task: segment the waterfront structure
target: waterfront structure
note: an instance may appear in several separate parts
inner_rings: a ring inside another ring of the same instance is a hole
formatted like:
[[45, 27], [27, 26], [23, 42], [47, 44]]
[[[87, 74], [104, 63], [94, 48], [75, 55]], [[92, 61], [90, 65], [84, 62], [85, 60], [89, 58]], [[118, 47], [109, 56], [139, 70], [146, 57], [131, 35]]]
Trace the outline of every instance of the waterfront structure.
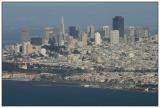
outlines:
[[121, 16], [115, 16], [113, 19], [113, 30], [119, 30], [119, 36], [122, 40], [124, 37], [124, 18]]
[[21, 31], [21, 42], [26, 42], [30, 40], [30, 33], [29, 29], [25, 28]]
[[95, 45], [101, 45], [102, 41], [101, 36], [99, 32], [96, 32], [95, 35]]
[[82, 43], [82, 47], [85, 48], [87, 47], [88, 36], [87, 33], [83, 32], [81, 33]]
[[109, 26], [102, 26], [102, 35], [103, 39], [109, 39], [109, 32], [110, 34]]
[[111, 31], [110, 32], [110, 39], [111, 45], [119, 44], [119, 31], [117, 30], [113, 30]]
[[49, 39], [53, 33], [53, 28], [51, 27], [48, 27], [44, 28], [44, 33], [43, 40], [43, 44], [48, 44]]

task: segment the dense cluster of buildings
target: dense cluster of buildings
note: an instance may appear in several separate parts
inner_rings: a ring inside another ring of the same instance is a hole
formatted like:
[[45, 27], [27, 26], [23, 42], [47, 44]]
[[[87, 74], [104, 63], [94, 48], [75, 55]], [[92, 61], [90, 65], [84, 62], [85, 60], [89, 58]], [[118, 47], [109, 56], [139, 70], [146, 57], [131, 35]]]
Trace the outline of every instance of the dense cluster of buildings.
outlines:
[[143, 72], [147, 71], [154, 72], [158, 70], [158, 34], [151, 34], [148, 27], [136, 26], [129, 26], [125, 31], [124, 26], [124, 18], [121, 16], [115, 16], [113, 19], [113, 25], [112, 29], [108, 26], [102, 26], [100, 29], [96, 30], [96, 27], [93, 25], [88, 26], [86, 31], [81, 31], [80, 26], [70, 26], [68, 32], [65, 30], [64, 21], [63, 17], [62, 17], [59, 29], [51, 27], [45, 27], [42, 37], [32, 37], [28, 30], [26, 29], [22, 31], [22, 41], [19, 43], [8, 45], [3, 50], [3, 62], [17, 63], [21, 65], [24, 63], [25, 64], [25, 68], [22, 66], [21, 68], [27, 69], [28, 65], [38, 64], [51, 65], [49, 66], [55, 65], [59, 65], [61, 64], [73, 67], [76, 67], [87, 70], [91, 72], [101, 72], [105, 71], [108, 72], [119, 71], [123, 72], [130, 71], [139, 71]]

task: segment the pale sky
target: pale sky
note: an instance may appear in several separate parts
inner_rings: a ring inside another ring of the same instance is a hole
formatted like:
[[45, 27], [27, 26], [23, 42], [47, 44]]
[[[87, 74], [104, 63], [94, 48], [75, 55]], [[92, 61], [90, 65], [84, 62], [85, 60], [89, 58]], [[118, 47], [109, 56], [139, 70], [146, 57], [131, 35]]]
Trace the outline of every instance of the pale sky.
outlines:
[[12, 3], [3, 2], [2, 5], [2, 13], [3, 29], [18, 29], [24, 27], [36, 28], [39, 29], [48, 26], [59, 27], [61, 15], [62, 16], [64, 17], [65, 26], [66, 30], [70, 25], [79, 25], [82, 27], [86, 27], [87, 25], [94, 24], [98, 27], [102, 26], [103, 25], [109, 25], [112, 29], [112, 18], [115, 16], [123, 16], [125, 21], [125, 26], [133, 25], [148, 26], [152, 30], [157, 30], [158, 20], [158, 3], [156, 2], [151, 2], [145, 3], [141, 2], [133, 3], [132, 2], [128, 3], [122, 3], [124, 2], [118, 3], [109, 2], [103, 3], [53, 3], [55, 2], [47, 3], [26, 3], [10, 2]]

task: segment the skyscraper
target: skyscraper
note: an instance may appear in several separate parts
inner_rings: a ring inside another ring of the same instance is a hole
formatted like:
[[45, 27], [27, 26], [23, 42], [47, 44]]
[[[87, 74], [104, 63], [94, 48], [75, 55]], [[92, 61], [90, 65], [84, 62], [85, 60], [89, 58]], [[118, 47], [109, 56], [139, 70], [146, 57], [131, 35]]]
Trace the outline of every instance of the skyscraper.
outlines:
[[99, 32], [96, 32], [95, 35], [95, 45], [101, 45], [102, 41], [101, 36]]
[[113, 30], [119, 30], [119, 35], [122, 40], [124, 37], [124, 18], [121, 16], [115, 16], [113, 19]]
[[22, 45], [22, 54], [24, 55], [31, 54], [33, 51], [32, 45], [31, 45], [30, 41], [26, 42], [23, 42]]
[[113, 30], [111, 31], [110, 32], [110, 39], [111, 45], [119, 44], [119, 31], [117, 30]]
[[65, 33], [64, 22], [63, 15], [61, 18], [60, 31], [62, 34], [63, 36]]
[[87, 27], [87, 32], [90, 38], [93, 39], [94, 39], [94, 35], [96, 30], [95, 27], [96, 26], [91, 25]]
[[82, 47], [85, 47], [83, 48], [87, 47], [87, 43], [88, 37], [87, 33], [83, 32], [82, 32], [81, 36], [82, 40]]
[[78, 27], [74, 26], [70, 26], [69, 29], [69, 35], [72, 36], [74, 37], [72, 38], [77, 38], [77, 40], [79, 36], [79, 32]]
[[130, 26], [128, 29], [128, 42], [131, 43], [129, 42], [134, 43], [135, 41], [136, 29], [134, 26]]
[[141, 42], [147, 42], [149, 37], [149, 28], [147, 27], [136, 27], [136, 33], [135, 37], [136, 39], [134, 40]]
[[63, 15], [61, 18], [60, 31], [58, 34], [58, 39], [57, 37], [58, 41], [58, 46], [61, 45], [59, 46], [64, 45], [65, 41], [65, 33], [64, 22]]
[[103, 39], [108, 39], [109, 37], [109, 26], [102, 26], [102, 33]]

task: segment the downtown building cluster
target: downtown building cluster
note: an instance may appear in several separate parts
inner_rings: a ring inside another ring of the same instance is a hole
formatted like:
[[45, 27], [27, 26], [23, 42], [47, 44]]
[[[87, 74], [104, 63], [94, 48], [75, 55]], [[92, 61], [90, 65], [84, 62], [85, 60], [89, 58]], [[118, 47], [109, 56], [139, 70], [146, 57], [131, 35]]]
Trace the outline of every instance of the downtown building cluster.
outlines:
[[[124, 29], [124, 18], [121, 16], [115, 16], [113, 19], [113, 23], [112, 28], [106, 25], [98, 29], [93, 25], [89, 25], [85, 31], [81, 31], [80, 26], [69, 26], [66, 31], [63, 16], [61, 19], [60, 28], [48, 27], [44, 28], [43, 36], [36, 37], [32, 37], [29, 30], [26, 29], [22, 30], [21, 42], [9, 45], [6, 46], [3, 50], [2, 61], [6, 63], [16, 64], [16, 68], [22, 69], [19, 73], [15, 72], [14, 74], [8, 73], [3, 73], [3, 78], [18, 78], [28, 80], [40, 80], [44, 78], [54, 81], [58, 81], [63, 80], [64, 82], [71, 81], [79, 81], [83, 85], [90, 84], [86, 86], [89, 86], [96, 83], [96, 87], [99, 87], [124, 88], [139, 88], [147, 90], [152, 89], [153, 91], [157, 90], [158, 80], [157, 71], [158, 73], [158, 34], [151, 34], [148, 27], [138, 26], [130, 26]], [[33, 71], [41, 72], [39, 73], [31, 73]], [[24, 74], [23, 71], [30, 71]]]
[[151, 35], [148, 27], [136, 26], [129, 26], [125, 31], [124, 24], [124, 18], [121, 16], [114, 16], [113, 21], [112, 29], [108, 26], [103, 26], [99, 29], [96, 30], [96, 27], [93, 25], [88, 26], [86, 31], [81, 31], [80, 26], [69, 26], [68, 33], [65, 27], [64, 20], [62, 16], [60, 26], [58, 29], [53, 27], [48, 27], [44, 28], [43, 36], [36, 37], [32, 37], [28, 29], [22, 30], [21, 42], [12, 45], [8, 45], [7, 48], [3, 49], [3, 60], [7, 60], [8, 55], [13, 56], [8, 61], [18, 62], [19, 64], [26, 63], [34, 64], [35, 62], [39, 64], [43, 64], [50, 65], [56, 63], [62, 63], [69, 64], [72, 66], [76, 66], [87, 69], [92, 69], [96, 65], [100, 65], [110, 70], [118, 69], [127, 70], [140, 70], [145, 69], [143, 70], [151, 69], [155, 70], [159, 67], [157, 65], [158, 63], [158, 34]]

